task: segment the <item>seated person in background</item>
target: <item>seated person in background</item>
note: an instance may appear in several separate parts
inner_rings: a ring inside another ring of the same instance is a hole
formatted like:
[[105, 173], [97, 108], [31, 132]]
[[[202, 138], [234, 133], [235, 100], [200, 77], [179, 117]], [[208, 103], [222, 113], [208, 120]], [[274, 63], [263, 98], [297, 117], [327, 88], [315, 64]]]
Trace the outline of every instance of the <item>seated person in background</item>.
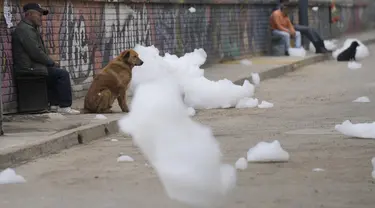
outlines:
[[295, 40], [295, 47], [300, 49], [301, 45], [301, 36], [300, 32], [296, 31], [295, 30], [288, 16], [288, 9], [285, 5], [281, 5], [280, 9], [276, 10], [273, 11], [270, 18], [270, 24], [272, 31], [273, 34], [277, 36], [281, 36], [285, 44], [285, 54], [288, 55], [288, 50], [290, 47], [290, 38], [294, 38]]
[[[303, 36], [307, 37], [313, 44], [316, 50], [316, 53], [325, 53], [329, 52], [325, 47], [324, 42], [317, 31], [313, 28], [306, 26], [302, 25], [298, 25], [291, 23], [295, 26], [294, 27], [295, 30], [300, 32]], [[288, 0], [280, 0], [280, 4], [273, 10], [278, 10], [287, 3], [290, 1]], [[293, 20], [290, 21], [293, 22]]]
[[12, 48], [14, 68], [15, 76], [46, 76], [48, 92], [48, 98], [51, 110], [66, 114], [79, 114], [80, 112], [71, 108], [72, 102], [72, 97], [71, 84], [69, 74], [66, 70], [55, 67], [59, 64], [50, 57], [38, 29], [42, 23], [42, 15], [48, 15], [48, 10], [42, 8], [39, 4], [33, 3], [27, 3], [23, 8], [25, 15], [23, 20], [19, 22], [15, 30], [12, 34]]

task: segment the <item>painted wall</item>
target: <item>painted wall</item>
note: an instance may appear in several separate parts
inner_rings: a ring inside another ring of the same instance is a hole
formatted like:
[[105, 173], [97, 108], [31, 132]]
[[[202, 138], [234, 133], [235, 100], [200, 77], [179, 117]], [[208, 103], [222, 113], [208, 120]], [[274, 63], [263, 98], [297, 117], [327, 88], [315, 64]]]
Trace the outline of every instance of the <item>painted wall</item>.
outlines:
[[[154, 45], [163, 53], [167, 52], [181, 55], [202, 47], [207, 51], [209, 63], [250, 54], [256, 55], [265, 52], [267, 43], [268, 19], [275, 3], [258, 3], [238, 4], [227, 4], [235, 1], [211, 1], [206, 4], [190, 5], [186, 4], [158, 3], [119, 3], [95, 1], [77, 1], [47, 0], [37, 2], [50, 9], [50, 14], [46, 16], [43, 23], [42, 32], [46, 44], [52, 57], [60, 62], [62, 67], [70, 72], [75, 97], [83, 97], [92, 79], [92, 76], [123, 50], [134, 46], [138, 43], [145, 45]], [[12, 78], [11, 29], [7, 27], [6, 15], [15, 26], [21, 18], [22, 5], [30, 1], [9, 0], [0, 0], [2, 4], [0, 22], [0, 63], [2, 79], [2, 96], [4, 113], [16, 111], [16, 92]], [[350, 26], [346, 26], [339, 32], [343, 33], [355, 31], [361, 28], [361, 12], [351, 7], [347, 9], [351, 15], [343, 14], [346, 21], [359, 28], [354, 29]], [[193, 5], [196, 9], [196, 13], [189, 13], [188, 8]]]

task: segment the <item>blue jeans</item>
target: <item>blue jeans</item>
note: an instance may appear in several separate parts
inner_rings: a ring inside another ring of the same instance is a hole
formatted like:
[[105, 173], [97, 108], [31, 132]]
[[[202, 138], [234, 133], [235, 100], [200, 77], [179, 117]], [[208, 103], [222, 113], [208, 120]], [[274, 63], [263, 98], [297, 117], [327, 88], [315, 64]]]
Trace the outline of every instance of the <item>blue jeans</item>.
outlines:
[[[286, 49], [287, 51], [290, 47], [290, 38], [291, 38], [290, 34], [284, 31], [276, 30], [274, 30], [272, 31], [273, 35], [277, 36], [281, 36], [285, 44]], [[295, 32], [295, 38], [294, 36], [295, 42], [295, 46], [296, 48], [300, 48], [301, 46], [301, 33], [298, 31]]]
[[70, 107], [72, 104], [72, 92], [70, 79], [69, 72], [64, 69], [62, 69], [54, 67], [49, 67], [48, 70], [47, 84], [48, 90], [48, 99], [51, 106], [58, 106], [62, 108], [66, 107]]

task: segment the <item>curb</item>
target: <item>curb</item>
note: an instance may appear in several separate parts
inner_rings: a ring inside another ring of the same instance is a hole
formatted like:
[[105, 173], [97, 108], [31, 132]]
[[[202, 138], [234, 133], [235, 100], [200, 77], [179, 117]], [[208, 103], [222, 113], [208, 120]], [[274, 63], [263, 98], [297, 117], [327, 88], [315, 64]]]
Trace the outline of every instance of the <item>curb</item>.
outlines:
[[[295, 71], [309, 65], [311, 65], [315, 63], [322, 62], [328, 60], [333, 59], [332, 55], [330, 54], [322, 55], [324, 54], [315, 54], [310, 57], [308, 57], [302, 60], [294, 62], [295, 63], [285, 65], [283, 66], [273, 68], [259, 73], [260, 79], [262, 81], [269, 79], [276, 78], [281, 76], [287, 73]], [[252, 78], [250, 74], [249, 76], [235, 81], [234, 83], [241, 86], [246, 79], [252, 83]], [[371, 39], [369, 39], [361, 41], [364, 45], [367, 45], [375, 43], [375, 38]]]
[[62, 150], [67, 149], [76, 145], [88, 143], [91, 141], [116, 133], [119, 131], [117, 123], [118, 119], [113, 119], [106, 122], [97, 122], [89, 124], [68, 130], [57, 133], [47, 139], [42, 141], [38, 141], [28, 144], [27, 146], [11, 149], [6, 152], [0, 153], [0, 169], [6, 168], [19, 165], [40, 157], [60, 152]]
[[[310, 57], [308, 57], [302, 60], [297, 61], [293, 63], [278, 67], [273, 68], [259, 73], [260, 79], [260, 80], [264, 81], [265, 80], [279, 77], [287, 73], [292, 72], [305, 66], [307, 66], [315, 63], [324, 61], [329, 59], [331, 55], [327, 55], [317, 54], [319, 55], [314, 55]], [[242, 85], [245, 80], [252, 82], [252, 78], [250, 74], [249, 76], [235, 81], [234, 83], [238, 85]]]
[[[38, 141], [28, 144], [27, 146], [14, 148], [0, 154], [0, 169], [17, 166], [37, 158], [60, 152], [62, 150], [67, 149], [76, 145], [89, 143], [91, 141], [113, 134], [118, 133], [119, 129], [117, 124], [118, 118], [93, 123], [57, 133], [47, 139], [42, 141]], [[306, 66], [331, 59], [331, 55], [326, 55], [318, 54], [290, 64], [275, 68], [259, 73], [259, 75], [262, 81], [274, 78], [279, 77], [289, 72], [292, 72]], [[235, 84], [242, 85], [245, 80], [251, 81], [251, 75], [249, 76], [238, 80], [234, 82]], [[375, 38], [362, 41], [365, 45], [375, 43]]]

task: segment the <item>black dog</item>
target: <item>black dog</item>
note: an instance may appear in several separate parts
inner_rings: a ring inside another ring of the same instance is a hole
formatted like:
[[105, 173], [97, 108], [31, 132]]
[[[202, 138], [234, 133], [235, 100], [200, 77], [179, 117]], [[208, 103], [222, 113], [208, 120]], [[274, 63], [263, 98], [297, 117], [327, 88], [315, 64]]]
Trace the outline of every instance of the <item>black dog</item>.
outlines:
[[359, 45], [360, 44], [356, 41], [353, 41], [350, 46], [350, 47], [345, 50], [338, 55], [337, 60], [338, 61], [352, 61], [352, 60], [356, 61], [355, 58], [356, 53], [357, 49], [357, 48]]

